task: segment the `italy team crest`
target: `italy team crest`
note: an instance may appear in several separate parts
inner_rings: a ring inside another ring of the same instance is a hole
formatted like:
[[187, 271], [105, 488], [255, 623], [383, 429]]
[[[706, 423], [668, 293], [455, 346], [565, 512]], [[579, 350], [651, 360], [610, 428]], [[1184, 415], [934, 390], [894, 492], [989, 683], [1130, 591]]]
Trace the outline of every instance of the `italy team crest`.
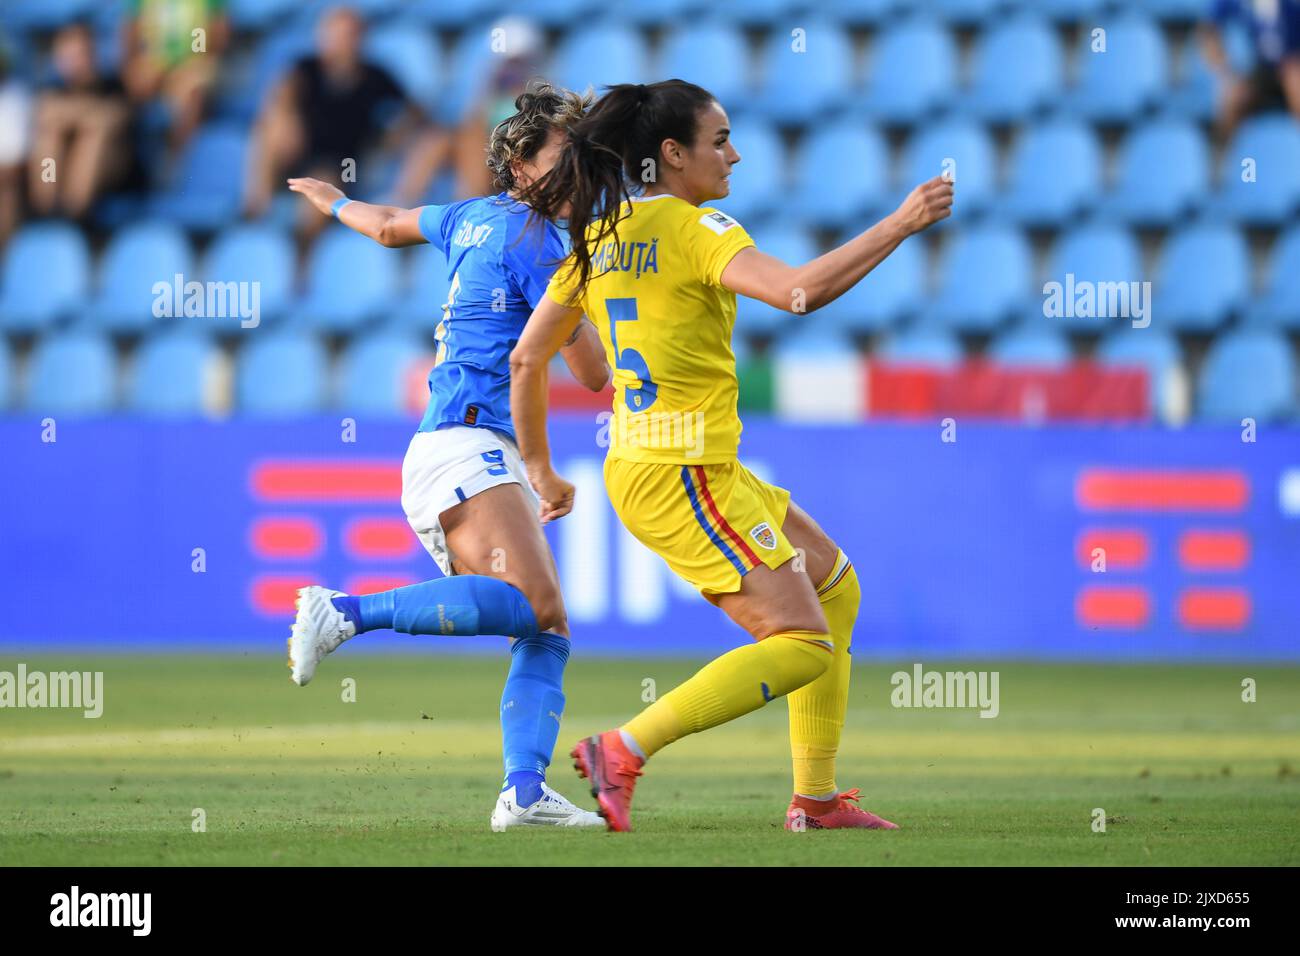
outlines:
[[776, 539], [775, 534], [767, 522], [762, 522], [751, 529], [750, 534], [757, 544], [763, 548], [769, 550], [774, 550], [776, 546]]

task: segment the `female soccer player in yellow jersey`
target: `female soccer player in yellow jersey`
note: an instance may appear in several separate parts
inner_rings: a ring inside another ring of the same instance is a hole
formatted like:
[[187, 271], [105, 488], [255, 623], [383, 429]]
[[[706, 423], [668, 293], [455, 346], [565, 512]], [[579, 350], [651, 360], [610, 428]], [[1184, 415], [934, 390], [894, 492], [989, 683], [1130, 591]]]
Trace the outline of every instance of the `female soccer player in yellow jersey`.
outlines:
[[570, 131], [556, 166], [524, 192], [535, 216], [568, 219], [572, 252], [556, 271], [511, 356], [511, 410], [528, 476], [540, 498], [543, 523], [565, 515], [572, 507], [574, 487], [553, 470], [546, 435], [546, 366], [585, 314], [596, 324], [615, 375], [614, 413], [604, 474], [610, 500], [625, 527], [757, 641], [717, 658], [620, 728], [579, 742], [572, 754], [613, 830], [628, 830], [632, 791], [646, 759], [679, 737], [722, 724], [784, 695], [788, 700], [795, 792], [786, 817], [786, 828], [896, 827], [856, 805], [858, 790], [838, 791], [834, 762], [847, 704], [850, 641], [861, 595], [848, 557], [784, 490], [763, 482], [738, 461], [737, 377], [730, 342], [739, 293], [791, 312], [813, 311], [851, 289], [905, 239], [950, 214], [954, 187], [940, 176], [917, 187], [894, 213], [848, 242], [806, 264], [791, 266], [759, 251], [738, 222], [706, 204], [728, 195], [730, 173], [741, 158], [731, 143], [728, 115], [708, 91], [679, 79], [647, 85], [614, 85]]

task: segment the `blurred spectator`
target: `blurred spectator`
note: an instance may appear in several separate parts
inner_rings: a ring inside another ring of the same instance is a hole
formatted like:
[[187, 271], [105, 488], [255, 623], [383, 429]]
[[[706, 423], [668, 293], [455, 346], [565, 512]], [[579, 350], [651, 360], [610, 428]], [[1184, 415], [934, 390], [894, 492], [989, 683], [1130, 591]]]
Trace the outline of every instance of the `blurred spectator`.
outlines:
[[210, 93], [218, 77], [220, 57], [229, 39], [229, 26], [224, 12], [225, 0], [130, 0], [130, 13], [125, 27], [122, 78], [128, 92], [135, 101], [143, 103], [160, 97], [169, 110], [169, 143], [173, 158], [199, 126]]
[[54, 38], [52, 52], [54, 77], [37, 98], [35, 132], [29, 168], [29, 197], [33, 210], [39, 215], [64, 215], [76, 219], [84, 218], [94, 200], [106, 189], [119, 184], [131, 167], [129, 128], [131, 111], [119, 81], [100, 72], [96, 64], [93, 32], [83, 23], [73, 23], [61, 29]]
[[[1300, 0], [1213, 0], [1210, 18], [1203, 31], [1204, 57], [1221, 78], [1219, 131], [1226, 142], [1241, 122], [1250, 113], [1271, 108], [1287, 108], [1300, 119]], [[1235, 73], [1226, 51], [1222, 30], [1236, 20], [1248, 28], [1257, 62], [1248, 74]]]
[[19, 220], [24, 169], [31, 143], [31, 96], [25, 83], [10, 75], [10, 63], [6, 46], [0, 42], [0, 249], [4, 246]]
[[[322, 18], [317, 34], [317, 54], [298, 61], [273, 90], [259, 118], [254, 139], [245, 204], [248, 215], [260, 216], [287, 176], [309, 176], [348, 189], [341, 176], [344, 159], [357, 160], [383, 134], [388, 147], [414, 136], [416, 145], [395, 189], [398, 204], [415, 205], [427, 182], [427, 170], [435, 168], [446, 149], [446, 137], [433, 127], [385, 69], [362, 60], [365, 24], [357, 12], [337, 7]], [[322, 218], [303, 203], [302, 234], [309, 239], [324, 225]]]

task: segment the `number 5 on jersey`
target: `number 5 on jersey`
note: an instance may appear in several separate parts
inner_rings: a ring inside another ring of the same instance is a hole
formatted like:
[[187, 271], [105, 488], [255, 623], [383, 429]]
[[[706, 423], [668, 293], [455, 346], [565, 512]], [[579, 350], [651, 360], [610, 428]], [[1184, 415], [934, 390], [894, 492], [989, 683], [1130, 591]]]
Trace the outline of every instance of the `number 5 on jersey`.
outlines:
[[620, 322], [638, 321], [636, 298], [608, 298], [605, 302], [610, 324], [610, 340], [614, 352], [616, 368], [633, 374], [641, 383], [638, 388], [624, 388], [624, 402], [632, 412], [644, 411], [657, 399], [657, 386], [653, 381], [645, 359], [637, 350], [631, 348], [619, 350], [616, 325]]

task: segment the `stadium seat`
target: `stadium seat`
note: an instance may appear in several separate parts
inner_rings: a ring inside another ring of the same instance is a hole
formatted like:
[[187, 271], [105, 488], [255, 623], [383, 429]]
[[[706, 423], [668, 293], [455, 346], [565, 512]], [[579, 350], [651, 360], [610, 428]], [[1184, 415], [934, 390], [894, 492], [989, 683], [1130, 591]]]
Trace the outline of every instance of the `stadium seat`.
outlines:
[[1245, 240], [1235, 229], [1215, 225], [1195, 225], [1168, 238], [1155, 284], [1153, 321], [1173, 330], [1196, 332], [1212, 331], [1225, 322], [1245, 304], [1249, 288], [1249, 261]]
[[1047, 367], [1056, 368], [1068, 365], [1072, 358], [1071, 350], [1068, 342], [1062, 334], [1042, 325], [1045, 320], [1037, 315], [1035, 325], [1016, 328], [997, 337], [990, 347], [989, 356], [995, 363], [1016, 367]]
[[786, 174], [783, 145], [775, 129], [760, 121], [748, 121], [732, 133], [732, 140], [742, 159], [732, 170], [729, 195], [710, 204], [737, 218], [747, 228], [752, 228], [763, 216], [781, 203], [786, 192]]
[[[1221, 173], [1223, 209], [1237, 220], [1250, 225], [1281, 225], [1292, 221], [1300, 209], [1300, 129], [1293, 118], [1284, 114], [1253, 117], [1244, 123], [1223, 155]], [[1254, 160], [1254, 181], [1243, 180], [1247, 171], [1242, 164], [1247, 160]]]
[[[886, 144], [877, 132], [860, 121], [848, 120], [813, 129], [803, 144], [796, 167], [796, 189], [793, 207], [801, 218], [816, 226], [838, 229], [853, 224], [861, 226], [888, 201], [889, 183], [889, 154]], [[852, 175], [840, 176], [831, 174], [835, 170], [852, 170]]]
[[1187, 380], [1182, 364], [1180, 347], [1174, 335], [1154, 328], [1136, 329], [1125, 327], [1106, 336], [1099, 345], [1097, 355], [1099, 361], [1112, 366], [1139, 366], [1147, 371], [1150, 407], [1158, 419], [1169, 424], [1179, 424], [1186, 420], [1190, 403]]
[[[1205, 61], [1199, 41], [1194, 36], [1184, 45], [1179, 75], [1165, 96], [1165, 104], [1172, 113], [1199, 123], [1207, 123], [1214, 118], [1218, 99], [1219, 78]], [[1235, 72], [1246, 73], [1253, 68], [1255, 56], [1251, 39], [1243, 25], [1235, 22], [1223, 26], [1220, 31], [1229, 62]]]
[[566, 34], [555, 54], [550, 74], [554, 81], [567, 88], [585, 90], [589, 85], [599, 90], [608, 84], [645, 82], [646, 76], [646, 49], [640, 33], [617, 23], [606, 22], [595, 26], [586, 26]]
[[[287, 234], [271, 226], [245, 223], [225, 230], [217, 236], [207, 251], [201, 271], [203, 279], [210, 282], [258, 282], [258, 302], [261, 322], [273, 321], [285, 313], [293, 298], [295, 259], [293, 243]], [[218, 323], [211, 324], [218, 330], [233, 331], [239, 327], [239, 323]]]
[[28, 379], [25, 408], [38, 415], [89, 415], [105, 413], [113, 407], [116, 397], [116, 361], [113, 349], [106, 337], [85, 331], [72, 331], [41, 338], [29, 358]]
[[5, 15], [10, 24], [30, 30], [53, 30], [69, 22], [90, 17], [98, 4], [96, 0], [13, 0], [11, 9], [5, 10]]
[[1262, 422], [1294, 418], [1296, 413], [1296, 370], [1289, 344], [1280, 333], [1263, 330], [1249, 330], [1230, 333], [1216, 339], [1211, 345], [1202, 369], [1198, 394], [1198, 417], [1207, 421], [1237, 423], [1248, 417]]
[[[88, 307], [86, 320], [96, 327], [114, 332], [136, 332], [148, 327], [184, 321], [207, 326], [208, 319], [188, 319], [176, 313], [173, 291], [177, 275], [182, 276], [182, 283], [198, 280], [189, 241], [180, 228], [170, 222], [152, 221], [128, 226], [113, 235], [100, 259], [98, 292]], [[161, 300], [173, 313], [170, 317], [154, 315], [155, 303]], [[154, 288], [161, 283], [166, 287], [160, 291]]]
[[1088, 209], [1095, 200], [1101, 186], [1102, 174], [1101, 153], [1096, 137], [1086, 126], [1070, 120], [1055, 120], [1026, 130], [1013, 151], [1010, 182], [1001, 207], [1005, 212], [1026, 225], [1060, 227]]
[[994, 20], [996, 16], [1005, 14], [1008, 9], [1014, 6], [1017, 0], [924, 0], [926, 7], [941, 16], [949, 23], [959, 26], [979, 26]]
[[333, 226], [324, 233], [313, 248], [308, 268], [307, 287], [295, 310], [296, 316], [310, 325], [333, 332], [352, 330], [379, 317], [397, 296], [401, 256], [397, 253], [343, 226]]
[[[782, 25], [773, 30], [763, 49], [760, 65], [762, 78], [757, 90], [757, 107], [765, 115], [779, 124], [798, 126], [810, 123], [846, 104], [853, 91], [853, 53], [850, 40], [843, 28], [831, 21], [798, 19], [792, 26]], [[793, 35], [796, 30], [804, 31], [799, 36]]]
[[459, 0], [453, 4], [443, 0], [406, 0], [409, 12], [433, 26], [440, 28], [451, 28], [460, 27], [488, 17], [500, 9], [499, 0]]
[[[1129, 283], [1143, 281], [1142, 261], [1137, 241], [1127, 230], [1112, 226], [1091, 225], [1078, 228], [1060, 237], [1049, 259], [1047, 281], [1059, 283], [1065, 288], [1072, 274], [1075, 289], [1081, 281], [1094, 284], [1094, 289], [1102, 283]], [[1099, 330], [1114, 327], [1126, 319], [1120, 315], [1104, 315], [1084, 316], [1067, 314], [1050, 320], [1069, 330]], [[1100, 312], [1106, 311], [1099, 306], [1087, 311]]]
[[1106, 4], [1108, 0], [1036, 0], [1034, 5], [1037, 10], [1058, 22], [1065, 23], [1073, 23], [1098, 14]]
[[229, 0], [227, 10], [232, 25], [238, 29], [256, 32], [264, 32], [277, 20], [288, 15], [295, 5], [295, 0]]
[[328, 360], [324, 347], [316, 336], [292, 331], [254, 334], [248, 338], [238, 358], [236, 405], [241, 414], [270, 417], [312, 413], [324, 408], [328, 391]]
[[0, 411], [8, 409], [13, 399], [13, 389], [14, 377], [13, 362], [9, 345], [4, 338], [0, 336]]
[[1003, 226], [987, 225], [967, 229], [957, 233], [948, 254], [938, 294], [931, 308], [930, 316], [948, 328], [973, 331], [989, 331], [1023, 308], [1031, 295], [1031, 254], [1027, 241], [1018, 229]]
[[[667, 37], [660, 54], [658, 76], [684, 79], [708, 89], [729, 113], [741, 110], [747, 99], [747, 71], [744, 67], [749, 58], [746, 40], [742, 33], [724, 22], [714, 20], [696, 24], [683, 25]], [[659, 4], [647, 4], [649, 8]]]
[[1202, 20], [1207, 14], [1207, 5], [1205, 0], [1134, 0], [1134, 8], [1163, 21], [1188, 23]]
[[151, 216], [175, 222], [189, 229], [214, 230], [237, 217], [240, 210], [246, 164], [247, 133], [244, 127], [234, 122], [208, 124], [197, 132], [186, 148], [176, 177], [166, 191], [153, 197], [148, 206]]
[[1082, 31], [1079, 49], [1079, 80], [1071, 98], [1073, 105], [1085, 118], [1102, 123], [1128, 123], [1154, 105], [1165, 91], [1169, 78], [1169, 65], [1165, 42], [1156, 25], [1148, 18], [1140, 16], [1125, 16], [1113, 21], [1103, 19], [1100, 28], [1105, 29], [1105, 51], [1094, 51], [1091, 27]]
[[1166, 119], [1133, 129], [1121, 150], [1117, 185], [1113, 193], [1104, 200], [1104, 207], [1133, 225], [1168, 227], [1185, 218], [1210, 191], [1210, 157], [1205, 138], [1199, 130], [1184, 120]]
[[818, 9], [833, 20], [852, 27], [875, 27], [897, 14], [914, 0], [821, 0]]
[[431, 244], [420, 244], [406, 254], [406, 292], [401, 296], [396, 308], [398, 318], [410, 326], [431, 335], [442, 317], [450, 285], [447, 260], [441, 249]]
[[892, 336], [886, 340], [873, 357], [893, 364], [941, 367], [952, 367], [961, 363], [964, 354], [961, 344], [954, 335], [939, 329], [931, 328], [917, 328]]
[[207, 336], [188, 330], [177, 330], [148, 338], [139, 347], [134, 358], [134, 366], [127, 392], [127, 405], [131, 410], [155, 416], [193, 417], [220, 411], [224, 404], [221, 392], [223, 355]]
[[992, 123], [1023, 122], [1034, 117], [1059, 96], [1062, 85], [1063, 51], [1051, 27], [1039, 17], [1018, 17], [983, 34], [978, 46], [972, 86], [966, 97], [970, 110], [979, 118]]
[[351, 415], [397, 415], [404, 412], [408, 383], [408, 371], [423, 357], [433, 355], [433, 349], [414, 334], [388, 331], [361, 337], [350, 345], [342, 356], [339, 373], [336, 406], [341, 412]]
[[231, 106], [232, 118], [248, 123], [266, 103], [273, 90], [294, 62], [315, 52], [313, 32], [305, 24], [294, 22], [273, 30], [264, 35], [254, 52], [251, 73], [245, 85], [235, 93]]
[[872, 117], [887, 124], [910, 125], [926, 119], [955, 94], [957, 53], [952, 39], [948, 32], [929, 20], [917, 19], [886, 29], [873, 44], [865, 96], [866, 109]]
[[954, 214], [961, 217], [978, 214], [988, 209], [996, 190], [997, 155], [993, 143], [982, 125], [959, 119], [927, 126], [916, 131], [906, 147], [902, 166], [905, 178], [894, 197], [894, 205], [900, 202], [913, 187], [945, 171], [944, 163], [950, 159], [955, 161], [956, 189], [954, 200]]
[[807, 9], [806, 0], [746, 0], [746, 2], [734, 4], [725, 8], [727, 16], [742, 25], [755, 27], [782, 26], [789, 22], [794, 14]]
[[[802, 265], [817, 256], [817, 248], [812, 238], [805, 230], [786, 226], [756, 229], [752, 233], [756, 246], [762, 251], [792, 266]], [[736, 331], [739, 335], [749, 336], [774, 334], [792, 321], [792, 314], [775, 308], [755, 299], [744, 296], [737, 296], [737, 307]]]
[[1272, 254], [1265, 290], [1256, 302], [1254, 312], [1268, 322], [1290, 329], [1300, 329], [1300, 225], [1294, 225], [1279, 238]]
[[[525, 9], [530, 18], [545, 26], [577, 28], [592, 15], [604, 8], [595, 0], [530, 0]], [[500, 9], [501, 4], [496, 2], [489, 5], [494, 9]], [[563, 84], [572, 88], [572, 84]]]
[[89, 287], [90, 259], [85, 239], [78, 230], [64, 223], [39, 223], [23, 227], [13, 237], [4, 253], [3, 277], [0, 281], [0, 328], [16, 331], [38, 330], [67, 317], [85, 301]]
[[[634, 0], [618, 0], [616, 4], [602, 3], [602, 9], [607, 10], [613, 9], [620, 18], [625, 17], [631, 21], [644, 26], [676, 25], [696, 19], [694, 14], [703, 8], [698, 0], [657, 0], [653, 3], [645, 3]], [[681, 74], [661, 71], [657, 75], [664, 78], [678, 76], [684, 79], [689, 79]]]
[[388, 22], [368, 32], [365, 40], [364, 55], [367, 60], [383, 66], [393, 77], [408, 97], [434, 116], [438, 116], [439, 100], [445, 87], [440, 43], [435, 35], [422, 23], [408, 19]]
[[926, 282], [926, 254], [924, 242], [912, 240], [903, 242], [895, 251], [862, 280], [838, 298], [813, 314], [811, 321], [856, 332], [874, 332], [893, 327], [906, 318], [916, 313], [921, 304]]

